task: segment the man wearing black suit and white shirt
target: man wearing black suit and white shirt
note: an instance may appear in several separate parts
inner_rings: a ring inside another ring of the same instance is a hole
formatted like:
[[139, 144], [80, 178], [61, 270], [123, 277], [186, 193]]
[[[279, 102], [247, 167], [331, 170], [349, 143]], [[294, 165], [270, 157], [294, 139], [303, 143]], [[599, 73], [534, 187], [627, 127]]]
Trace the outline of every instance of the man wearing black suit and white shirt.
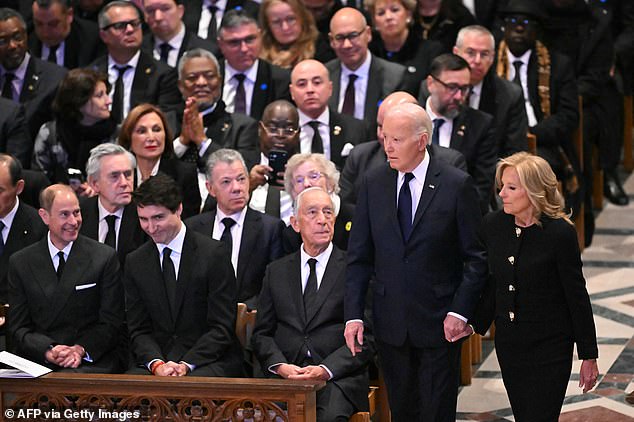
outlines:
[[187, 51], [196, 48], [203, 48], [217, 54], [218, 49], [214, 40], [204, 40], [188, 30], [182, 20], [185, 10], [182, 0], [144, 0], [143, 3], [145, 19], [151, 31], [143, 37], [142, 50], [152, 54], [155, 59], [166, 63], [172, 67], [176, 67], [181, 56]]
[[221, 243], [186, 228], [181, 220], [182, 200], [178, 187], [170, 177], [160, 173], [146, 181], [135, 190], [133, 196], [141, 226], [151, 239], [127, 257], [123, 279], [125, 289], [130, 346], [134, 356], [134, 366], [127, 372], [139, 374], [151, 373], [157, 376], [199, 376], [238, 377], [243, 375], [242, 358], [239, 344], [235, 335], [236, 305], [235, 277], [228, 253]]
[[300, 153], [322, 153], [340, 169], [344, 167], [345, 159], [356, 145], [369, 140], [364, 122], [347, 115], [339, 113], [328, 107], [328, 102], [332, 94], [332, 86], [327, 69], [323, 64], [315, 60], [304, 60], [295, 66], [291, 74], [291, 96], [298, 108], [300, 128]]
[[425, 109], [434, 125], [433, 133], [430, 139], [431, 143], [457, 150], [465, 156], [469, 174], [473, 177], [480, 199], [481, 210], [483, 214], [487, 212], [493, 191], [493, 185], [497, 151], [492, 115], [465, 106], [471, 88], [470, 81], [470, 72], [468, 63], [459, 56], [452, 54], [444, 54], [435, 58], [432, 62], [429, 75], [426, 80], [428, 90], [430, 94], [425, 103]]
[[257, 20], [260, 6], [257, 2], [250, 0], [185, 0], [185, 5], [187, 12], [185, 19], [185, 23], [189, 29], [203, 39], [210, 39], [215, 40], [219, 31], [219, 27], [224, 17], [224, 14], [232, 10], [243, 10]]
[[145, 235], [140, 226], [135, 206], [131, 204], [133, 187], [134, 171], [136, 167], [136, 160], [132, 154], [119, 145], [104, 143], [92, 149], [86, 165], [86, 172], [89, 185], [97, 195], [80, 201], [83, 220], [80, 233], [115, 249], [122, 265], [128, 253], [134, 250], [146, 241]]
[[327, 381], [325, 387], [316, 393], [317, 422], [346, 421], [354, 412], [367, 410], [368, 373], [367, 366], [373, 356], [372, 342], [366, 337], [363, 350], [354, 357], [347, 348], [341, 333], [344, 327], [343, 303], [344, 297], [346, 265], [346, 254], [332, 244], [335, 215], [334, 206], [330, 195], [317, 186], [301, 191], [296, 200], [292, 222], [293, 229], [301, 234], [303, 242], [300, 250], [270, 264], [265, 275], [252, 341], [253, 349], [267, 376], [295, 380], [318, 380]]
[[259, 58], [262, 44], [262, 35], [257, 21], [247, 13], [241, 10], [228, 11], [222, 21], [218, 38], [218, 44], [224, 58], [221, 64], [221, 70], [224, 82], [222, 98], [226, 105], [228, 111], [245, 113], [257, 120], [261, 119], [265, 107], [270, 103], [276, 100], [283, 99], [290, 100], [289, 90], [290, 72]]
[[66, 185], [53, 185], [42, 191], [39, 215], [50, 230], [45, 238], [14, 254], [9, 261], [9, 303], [8, 328], [18, 355], [60, 371], [92, 373], [114, 373], [120, 370], [119, 357], [115, 350], [119, 343], [124, 316], [123, 290], [120, 281], [120, 265], [113, 249], [79, 234], [82, 219], [78, 200], [72, 189]]
[[166, 64], [154, 59], [151, 55], [140, 50], [142, 42], [142, 18], [140, 10], [131, 2], [118, 0], [109, 3], [102, 8], [99, 14], [100, 37], [107, 47], [108, 54], [97, 59], [92, 63], [93, 67], [108, 74], [108, 80], [111, 86], [109, 94], [113, 101], [111, 115], [117, 122], [121, 122], [133, 107], [142, 103], [150, 103], [156, 105], [166, 112], [176, 108], [181, 101], [177, 86], [177, 75], [175, 70]]
[[248, 208], [249, 196], [249, 177], [248, 170], [239, 152], [228, 149], [220, 149], [209, 156], [207, 163], [207, 188], [210, 195], [216, 199], [217, 204], [216, 209], [190, 218], [185, 221], [187, 227], [202, 234], [224, 242], [226, 248], [231, 250], [231, 258], [237, 284], [237, 301], [246, 303], [251, 309], [257, 309], [257, 297], [260, 291], [265, 269], [269, 263], [282, 256], [282, 246], [281, 233], [285, 226], [281, 220]]
[[0, 304], [8, 303], [7, 291], [8, 287], [7, 276], [9, 258], [12, 254], [41, 239], [46, 233], [46, 227], [38, 216], [37, 210], [19, 200], [17, 196], [22, 193], [25, 183], [22, 177], [22, 168], [19, 161], [14, 157], [4, 154], [0, 154]]

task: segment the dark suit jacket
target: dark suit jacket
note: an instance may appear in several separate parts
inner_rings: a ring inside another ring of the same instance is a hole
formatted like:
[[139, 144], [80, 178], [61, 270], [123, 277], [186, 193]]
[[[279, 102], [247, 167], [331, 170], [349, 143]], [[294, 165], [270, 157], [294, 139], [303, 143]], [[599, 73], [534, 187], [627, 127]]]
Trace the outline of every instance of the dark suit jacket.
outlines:
[[23, 166], [29, 165], [31, 160], [30, 153], [33, 146], [33, 139], [30, 134], [25, 119], [25, 111], [23, 105], [14, 102], [5, 98], [0, 98], [0, 152], [11, 154], [19, 160]]
[[[191, 31], [196, 34], [198, 33], [198, 28], [200, 19], [203, 0], [186, 0], [182, 3], [185, 5], [185, 13], [183, 17], [183, 20], [189, 31]], [[251, 0], [228, 0], [227, 3], [225, 12], [234, 9], [242, 9], [256, 20], [258, 19], [259, 8], [259, 4]]]
[[397, 172], [385, 164], [366, 173], [359, 195], [348, 250], [348, 260], [345, 302], [345, 320], [363, 319], [366, 294], [370, 280], [374, 279], [372, 291], [375, 335], [377, 339], [394, 346], [401, 346], [407, 341], [414, 347], [444, 347], [447, 343], [444, 336], [443, 321], [450, 310], [467, 318], [471, 317], [484, 283], [487, 270], [485, 254], [477, 236], [480, 219], [477, 194], [471, 176], [431, 156], [423, 191], [414, 216], [412, 232], [407, 242], [403, 240], [397, 216]]
[[[256, 76], [255, 86], [251, 100], [251, 105], [250, 116], [256, 120], [260, 120], [267, 105], [274, 101], [281, 99], [291, 101], [289, 89], [290, 79], [290, 70], [282, 68], [262, 59], [258, 59], [258, 70]], [[225, 84], [225, 60], [221, 61], [221, 73]]]
[[323, 364], [332, 372], [334, 377], [330, 382], [336, 383], [357, 409], [367, 409], [367, 365], [372, 358], [372, 350], [364, 340], [364, 351], [353, 358], [342, 335], [345, 321], [343, 312], [346, 262], [346, 254], [334, 247], [320, 285], [312, 312], [306, 318], [304, 310], [299, 251], [272, 263], [268, 266], [264, 280], [252, 341], [253, 349], [266, 375], [273, 376], [267, 368], [278, 363], [287, 363], [305, 367], [304, 361], [309, 349], [315, 365]]
[[28, 161], [22, 165], [29, 169], [34, 140], [42, 124], [53, 119], [51, 108], [51, 104], [56, 93], [58, 85], [68, 71], [64, 68], [31, 56], [26, 71], [25, 78], [19, 98], [19, 102], [23, 104], [25, 109], [25, 118], [29, 133], [29, 139], [28, 146], [23, 150], [21, 149], [20, 155], [29, 156]]
[[118, 344], [124, 317], [123, 291], [120, 281], [120, 266], [114, 250], [80, 234], [73, 245], [61, 278], [57, 280], [46, 237], [34, 244], [14, 254], [9, 261], [9, 331], [12, 336], [19, 355], [41, 363], [50, 344], [82, 345], [94, 362], [86, 365], [98, 366], [111, 371], [118, 369], [118, 356], [113, 352]]
[[[118, 236], [118, 245], [117, 254], [120, 262], [123, 266], [127, 254], [135, 250], [146, 241], [146, 237], [145, 233], [140, 226], [135, 204], [128, 204], [124, 209], [120, 225]], [[98, 241], [99, 224], [98, 196], [87, 198], [80, 200], [82, 219], [82, 224], [80, 233], [94, 240]]]
[[[175, 69], [166, 64], [154, 59], [151, 54], [141, 51], [133, 80], [130, 97], [130, 109], [141, 103], [150, 103], [156, 105], [166, 112], [176, 109], [182, 103], [182, 98], [177, 85], [178, 76]], [[103, 72], [108, 73], [108, 56], [104, 55], [96, 59], [90, 66]]]
[[[370, 129], [370, 133], [375, 133], [376, 129], [376, 117], [380, 103], [385, 97], [395, 91], [401, 90], [404, 84], [408, 81], [407, 70], [404, 66], [381, 59], [373, 55], [370, 66], [366, 95], [366, 99], [364, 111], [364, 121], [366, 121]], [[326, 63], [333, 86], [333, 92], [328, 105], [335, 110], [339, 110], [339, 104], [341, 69], [341, 63], [339, 58]]]
[[[372, 169], [385, 165], [387, 158], [382, 145], [377, 141], [371, 141], [357, 146], [352, 150], [349, 156], [340, 178], [339, 185], [341, 190], [339, 194], [343, 203], [353, 206], [356, 204], [358, 193], [360, 189], [364, 174]], [[450, 165], [466, 172], [468, 171], [467, 165], [464, 155], [458, 151], [431, 144], [427, 146], [427, 151], [433, 156]]]
[[178, 276], [176, 297], [177, 313], [172, 315], [162, 275], [157, 245], [151, 240], [127, 256], [123, 280], [126, 298], [127, 320], [135, 363], [142, 367], [154, 359], [170, 360], [177, 362], [183, 361], [198, 366], [214, 367], [225, 376], [241, 376], [242, 358], [235, 333], [236, 310], [235, 279], [230, 260], [221, 244], [189, 229], [185, 235]]
[[22, 177], [25, 183], [23, 191], [19, 195], [20, 200], [29, 205], [37, 209], [40, 207], [39, 196], [42, 190], [43, 190], [51, 184], [49, 180], [43, 172], [35, 170], [30, 170], [22, 169]]
[[329, 129], [331, 154], [330, 159], [336, 166], [340, 170], [344, 167], [347, 156], [341, 156], [343, 147], [348, 143], [354, 146], [366, 142], [370, 139], [367, 129], [367, 125], [362, 121], [351, 116], [339, 113], [330, 107], [330, 131]]
[[[215, 40], [205, 40], [190, 31], [186, 30], [181, 46], [178, 52], [177, 64], [185, 52], [196, 48], [200, 48], [211, 52], [218, 57], [219, 49]], [[156, 40], [154, 36], [150, 31], [144, 35], [141, 47], [142, 51], [153, 57], [153, 51]]]
[[[238, 257], [238, 263], [236, 280], [237, 286], [237, 301], [246, 303], [252, 309], [257, 309], [258, 297], [262, 284], [265, 269], [268, 264], [282, 256], [282, 250], [281, 233], [285, 226], [281, 220], [253, 210], [247, 207]], [[206, 236], [211, 237], [217, 209], [186, 219], [187, 227]]]
[[173, 178], [181, 190], [183, 198], [183, 209], [181, 218], [185, 219], [200, 213], [201, 199], [198, 183], [198, 179], [196, 167], [189, 163], [182, 162], [175, 158], [169, 159], [161, 159], [159, 166], [159, 171]]
[[[105, 47], [99, 36], [99, 29], [96, 23], [91, 21], [82, 19], [75, 16], [71, 25], [71, 29], [69, 35], [65, 40], [63, 68], [71, 69], [88, 66], [98, 55], [105, 53]], [[40, 59], [42, 52], [42, 43], [33, 31], [29, 35], [28, 39], [29, 43], [29, 52]]]
[[498, 157], [504, 157], [520, 151], [526, 151], [528, 147], [526, 137], [528, 130], [528, 122], [525, 109], [523, 93], [520, 87], [513, 83], [499, 77], [492, 71], [484, 77], [478, 109], [493, 116]]
[[8, 303], [8, 282], [7, 278], [9, 263], [9, 258], [15, 253], [36, 242], [46, 235], [47, 229], [38, 214], [37, 210], [21, 201], [9, 231], [2, 254], [0, 256], [0, 304], [4, 304]]

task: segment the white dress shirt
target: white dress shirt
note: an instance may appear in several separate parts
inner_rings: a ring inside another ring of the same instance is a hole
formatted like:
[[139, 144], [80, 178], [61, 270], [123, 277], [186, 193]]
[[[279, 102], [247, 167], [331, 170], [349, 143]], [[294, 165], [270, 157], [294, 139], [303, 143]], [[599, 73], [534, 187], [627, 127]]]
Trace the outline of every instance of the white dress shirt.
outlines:
[[140, 50], [126, 63], [118, 63], [108, 54], [108, 80], [111, 87], [109, 94], [110, 98], [114, 97], [115, 86], [119, 73], [115, 66], [132, 66], [124, 72], [123, 81], [124, 90], [123, 101], [123, 117], [125, 118], [128, 114], [130, 110], [130, 102], [132, 86], [136, 70], [140, 56]]
[[225, 108], [228, 112], [233, 113], [235, 109], [235, 96], [238, 84], [238, 82], [233, 76], [239, 73], [243, 73], [245, 77], [243, 84], [245, 92], [245, 114], [250, 116], [253, 94], [258, 72], [259, 60], [256, 60], [250, 68], [243, 72], [238, 71], [231, 67], [225, 59], [225, 71], [222, 98], [225, 104]]
[[509, 51], [507, 51], [509, 70], [509, 80], [513, 81], [515, 77], [515, 67], [512, 63], [518, 60], [522, 61], [522, 65], [520, 69], [520, 79], [522, 86], [523, 93], [525, 101], [525, 106], [529, 127], [534, 127], [538, 122], [534, 110], [530, 101], [528, 86], [528, 64], [533, 50], [528, 50], [520, 57], [516, 57]]
[[182, 255], [183, 247], [186, 231], [186, 225], [181, 222], [181, 226], [179, 231], [175, 237], [167, 244], [156, 243], [157, 250], [158, 249], [161, 267], [162, 268], [164, 256], [163, 251], [166, 247], [171, 250], [170, 257], [173, 263], [176, 277], [178, 283], [180, 264]]
[[16, 196], [16, 202], [13, 208], [2, 218], [0, 220], [4, 225], [3, 229], [0, 232], [0, 236], [3, 240], [3, 244], [6, 246], [8, 235], [12, 226], [13, 221], [17, 212], [19, 205], [19, 200]]
[[198, 28], [198, 36], [204, 39], [207, 39], [208, 32], [208, 28], [211, 21], [211, 14], [208, 8], [213, 4], [219, 9], [215, 12], [216, 20], [216, 29], [219, 29], [220, 24], [225, 10], [226, 10], [227, 0], [220, 0], [213, 2], [210, 0], [204, 0], [202, 3], [201, 13]]
[[[64, 66], [64, 62], [65, 40], [63, 40], [58, 46], [55, 52], [55, 64], [60, 66]], [[49, 56], [50, 48], [46, 44], [42, 43], [41, 56], [41, 60], [47, 61]]]
[[240, 212], [230, 215], [228, 215], [222, 212], [219, 207], [216, 207], [216, 214], [213, 226], [212, 238], [219, 241], [225, 229], [225, 226], [222, 220], [227, 217], [232, 218], [236, 223], [230, 229], [232, 240], [231, 260], [233, 267], [235, 276], [237, 277], [237, 271], [239, 254], [246, 213], [246, 208], [243, 208]]
[[329, 117], [329, 109], [327, 106], [323, 113], [315, 119], [311, 118], [298, 109], [299, 119], [299, 125], [301, 129], [300, 134], [300, 153], [311, 153], [312, 141], [314, 133], [313, 129], [308, 123], [312, 121], [318, 121], [319, 125], [318, 129], [322, 140], [324, 153], [324, 154], [329, 161], [331, 157], [330, 128]]
[[52, 260], [55, 271], [57, 271], [59, 264], [59, 258], [58, 254], [60, 251], [63, 252], [64, 257], [64, 261], [67, 262], [73, 246], [74, 241], [69, 242], [62, 250], [59, 249], [52, 243], [50, 235], [50, 230], [47, 234], [47, 241], [49, 253]]
[[[446, 148], [450, 147], [452, 131], [453, 131], [453, 119], [449, 119], [443, 116], [438, 115], [434, 113], [431, 107], [431, 97], [428, 97], [425, 108], [428, 115], [432, 122], [439, 117], [445, 121], [443, 125], [439, 128], [439, 145]], [[431, 135], [429, 133], [429, 143], [432, 143], [433, 130]]]
[[341, 70], [338, 111], [341, 112], [343, 105], [346, 91], [349, 81], [349, 75], [354, 74], [358, 76], [354, 83], [355, 89], [355, 102], [354, 117], [361, 120], [364, 120], [365, 105], [368, 86], [370, 68], [372, 56], [370, 52], [368, 51], [365, 61], [354, 71], [350, 70], [341, 62]]
[[155, 39], [153, 51], [153, 56], [156, 60], [160, 60], [161, 50], [159, 46], [166, 42], [172, 47], [168, 54], [167, 64], [172, 67], [176, 67], [179, 58], [178, 55], [181, 47], [184, 40], [186, 30], [185, 25], [181, 22], [181, 26], [179, 31], [172, 39], [168, 40], [163, 40], [155, 35]]

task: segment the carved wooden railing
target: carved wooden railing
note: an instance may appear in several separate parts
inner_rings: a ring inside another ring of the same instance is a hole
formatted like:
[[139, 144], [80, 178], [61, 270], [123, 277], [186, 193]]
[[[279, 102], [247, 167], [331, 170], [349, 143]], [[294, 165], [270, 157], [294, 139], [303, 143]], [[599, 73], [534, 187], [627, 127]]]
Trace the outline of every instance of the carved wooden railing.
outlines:
[[161, 377], [134, 375], [112, 375], [66, 374], [52, 373], [37, 379], [0, 379], [0, 419], [5, 421], [16, 420], [114, 421], [119, 420], [168, 422], [185, 421], [217, 422], [224, 421], [266, 421], [311, 422], [316, 420], [316, 391], [324, 386], [325, 382], [294, 381], [273, 379], [214, 378], [192, 377]]

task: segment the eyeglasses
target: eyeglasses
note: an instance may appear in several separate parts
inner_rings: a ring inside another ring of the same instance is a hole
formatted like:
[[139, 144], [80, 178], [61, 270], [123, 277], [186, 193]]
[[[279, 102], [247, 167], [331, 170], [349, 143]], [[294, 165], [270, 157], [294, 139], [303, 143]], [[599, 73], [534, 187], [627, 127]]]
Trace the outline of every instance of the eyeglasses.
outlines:
[[265, 124], [261, 122], [262, 127], [264, 128], [269, 135], [276, 135], [281, 131], [282, 135], [287, 136], [294, 136], [298, 131], [298, 129], [291, 126], [278, 126], [271, 124]]
[[476, 59], [479, 54], [481, 61], [486, 61], [493, 60], [494, 56], [494, 52], [490, 50], [484, 50], [480, 51], [469, 48], [468, 48], [464, 50], [465, 55], [470, 59]]
[[201, 72], [197, 72], [191, 73], [184, 75], [184, 80], [186, 83], [193, 84], [197, 82], [201, 76], [207, 81], [212, 81], [219, 77], [220, 76], [216, 73], [212, 71], [203, 71]]
[[284, 18], [280, 18], [271, 20], [270, 22], [270, 26], [278, 28], [281, 28], [285, 22], [288, 26], [292, 26], [296, 24], [298, 20], [296, 16], [292, 15]]
[[367, 27], [363, 29], [364, 30], [351, 32], [347, 34], [339, 34], [331, 36], [331, 40], [338, 45], [343, 45], [345, 42], [347, 40], [354, 44], [358, 42], [360, 36], [366, 31]]
[[524, 18], [522, 19], [515, 17], [507, 17], [503, 20], [508, 24], [514, 26], [525, 26], [523, 27], [534, 25], [536, 24], [536, 21], [528, 18]]
[[297, 176], [293, 179], [293, 183], [296, 185], [302, 185], [304, 184], [306, 180], [308, 180], [313, 183], [317, 182], [323, 175], [323, 173], [318, 171], [310, 171], [306, 176], [302, 175]]
[[104, 31], [111, 29], [115, 32], [121, 33], [127, 29], [128, 25], [132, 26], [133, 29], [137, 29], [141, 26], [142, 22], [140, 19], [134, 19], [136, 20], [123, 21], [110, 24], [100, 28]]
[[453, 97], [459, 91], [463, 97], [469, 94], [472, 89], [472, 85], [469, 84], [465, 85], [460, 85], [453, 83], [446, 83], [441, 80], [433, 75], [430, 76], [446, 88]]
[[226, 40], [221, 38], [221, 41], [226, 44], [229, 48], [237, 48], [241, 47], [242, 43], [244, 43], [248, 46], [252, 46], [256, 41], [258, 37], [256, 36], [258, 35], [251, 35], [244, 38], [234, 39], [228, 39]]

